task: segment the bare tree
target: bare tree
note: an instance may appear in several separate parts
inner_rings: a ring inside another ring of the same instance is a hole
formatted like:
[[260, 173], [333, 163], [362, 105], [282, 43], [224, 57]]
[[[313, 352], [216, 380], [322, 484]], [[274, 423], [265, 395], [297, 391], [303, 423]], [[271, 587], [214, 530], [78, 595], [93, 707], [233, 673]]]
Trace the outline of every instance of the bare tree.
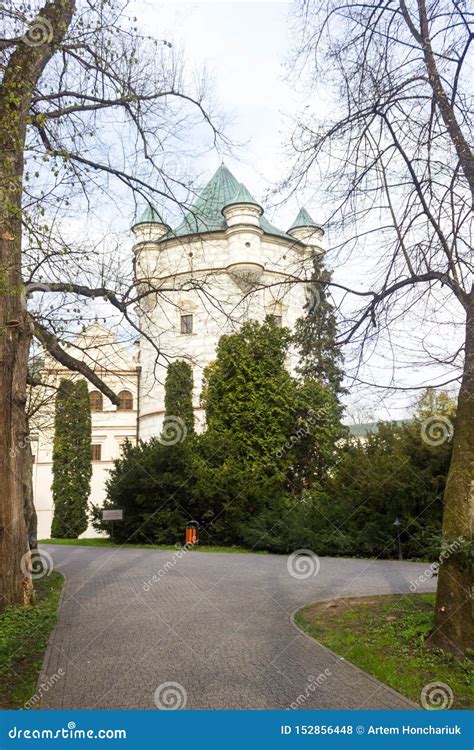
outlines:
[[[471, 214], [474, 191], [474, 156], [467, 138], [472, 121], [472, 102], [469, 98], [470, 73], [468, 63], [473, 36], [472, 13], [464, 0], [368, 0], [362, 4], [346, 0], [300, 0], [298, 18], [302, 44], [293, 62], [300, 76], [309, 82], [317, 96], [318, 110], [310, 108], [298, 119], [292, 142], [295, 159], [290, 184], [293, 189], [323, 180], [333, 209], [331, 222], [339, 243], [332, 249], [347, 258], [350, 253], [376, 256], [369, 288], [341, 284], [343, 327], [339, 342], [357, 344], [359, 360], [415, 309], [428, 325], [427, 309], [464, 319], [465, 335], [461, 351], [454, 341], [445, 343], [451, 350], [444, 360], [453, 369], [464, 354], [453, 440], [452, 458], [444, 499], [443, 544], [463, 540], [458, 552], [443, 557], [439, 573], [434, 630], [429, 638], [433, 644], [456, 653], [464, 653], [472, 638], [472, 608], [469, 554], [472, 531], [474, 496], [474, 294], [472, 285]], [[320, 114], [322, 101], [330, 102], [331, 115], [324, 119]], [[435, 361], [434, 349], [427, 354]]]
[[[3, 37], [0, 41], [0, 230], [1, 282], [0, 314], [1, 414], [0, 445], [0, 609], [24, 601], [24, 589], [32, 590], [24, 562], [29, 555], [24, 507], [30, 507], [27, 476], [31, 468], [26, 412], [28, 357], [33, 336], [62, 364], [83, 374], [115, 404], [119, 399], [88, 364], [67, 351], [61, 341], [66, 332], [59, 322], [69, 306], [69, 321], [78, 318], [77, 301], [98, 299], [136, 326], [129, 312], [136, 299], [119, 273], [112, 288], [104, 286], [105, 277], [112, 278], [110, 268], [102, 267], [81, 242], [74, 243], [64, 225], [83, 209], [83, 228], [75, 233], [84, 234], [86, 216], [129, 193], [158, 206], [182, 207], [193, 190], [186, 177], [177, 174], [176, 165], [168, 156], [178, 149], [191, 151], [203, 142], [213, 148], [219, 135], [204, 98], [205, 83], [188, 84], [180, 58], [167, 42], [140, 35], [134, 19], [127, 16], [125, 2], [90, 3], [85, 0], [50, 0], [41, 7], [36, 3], [24, 6], [8, 0], [2, 4]], [[61, 295], [54, 305], [55, 316], [28, 307], [35, 291]]]

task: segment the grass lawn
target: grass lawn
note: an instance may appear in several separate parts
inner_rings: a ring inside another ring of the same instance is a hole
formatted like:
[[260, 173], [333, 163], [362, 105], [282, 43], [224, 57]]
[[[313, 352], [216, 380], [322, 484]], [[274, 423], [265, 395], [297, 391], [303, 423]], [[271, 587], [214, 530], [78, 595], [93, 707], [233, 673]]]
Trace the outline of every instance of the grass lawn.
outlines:
[[460, 660], [428, 647], [423, 643], [432, 626], [434, 594], [411, 594], [355, 598], [322, 602], [310, 605], [297, 612], [294, 620], [305, 632], [336, 653], [419, 704], [422, 687], [433, 682], [442, 682], [448, 684], [455, 696], [452, 708], [465, 709], [474, 707], [473, 663], [471, 659]]
[[12, 607], [0, 615], [0, 709], [14, 709], [23, 708], [25, 703], [35, 694], [37, 680], [50, 633], [56, 622], [57, 607], [64, 580], [63, 575], [52, 571], [49, 575], [35, 581], [36, 600], [34, 604], [28, 607]]
[[[89, 539], [44, 539], [39, 541], [38, 544], [53, 544], [71, 546], [104, 547], [147, 549], [175, 550], [178, 548], [174, 545], [133, 544], [120, 544], [112, 542], [107, 538], [91, 538]], [[198, 552], [235, 553], [254, 554], [268, 554], [264, 550], [250, 550], [236, 546], [228, 547], [199, 545], [196, 547], [191, 547], [189, 551]]]

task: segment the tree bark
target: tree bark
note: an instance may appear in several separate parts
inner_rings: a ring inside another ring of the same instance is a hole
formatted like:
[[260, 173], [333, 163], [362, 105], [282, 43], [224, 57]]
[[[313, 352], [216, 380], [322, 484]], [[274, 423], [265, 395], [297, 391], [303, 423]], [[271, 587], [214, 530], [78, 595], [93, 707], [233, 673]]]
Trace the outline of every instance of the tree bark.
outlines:
[[[23, 475], [24, 512], [29, 551], [29, 570], [34, 571], [37, 575], [42, 569], [42, 562], [41, 557], [38, 552], [37, 535], [37, 514], [34, 504], [33, 481], [33, 464], [30, 437], [29, 420], [25, 413], [25, 450], [22, 463]], [[32, 583], [30, 577], [30, 581], [26, 581], [26, 585], [31, 584], [31, 588], [28, 592], [26, 598], [31, 600], [34, 595]]]
[[466, 543], [471, 542], [474, 513], [474, 286], [470, 292], [467, 312], [464, 374], [459, 394], [452, 455], [445, 491], [442, 536], [446, 556], [441, 558], [438, 579], [434, 629], [429, 638], [431, 644], [460, 656], [465, 654], [468, 647], [472, 647], [474, 640], [474, 628], [473, 624], [471, 563]]
[[28, 354], [32, 331], [22, 293], [21, 263], [22, 199], [24, 147], [31, 101], [37, 83], [57, 44], [61, 42], [71, 21], [75, 6], [74, 0], [56, 0], [46, 4], [34, 20], [51, 31], [42, 44], [31, 46], [25, 40], [17, 43], [8, 61], [0, 88], [0, 228], [0, 390], [1, 401], [0, 459], [0, 611], [11, 605], [21, 604], [28, 600], [31, 590], [31, 580], [27, 573], [29, 551], [24, 509], [25, 501], [24, 471], [26, 426], [25, 414]]

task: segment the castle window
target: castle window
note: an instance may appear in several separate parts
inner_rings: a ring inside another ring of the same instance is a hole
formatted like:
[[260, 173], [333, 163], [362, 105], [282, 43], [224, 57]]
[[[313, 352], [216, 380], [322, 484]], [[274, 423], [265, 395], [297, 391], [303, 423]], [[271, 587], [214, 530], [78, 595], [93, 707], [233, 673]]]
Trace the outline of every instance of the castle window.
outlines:
[[193, 314], [180, 315], [180, 326], [181, 334], [193, 334]]
[[283, 321], [284, 307], [282, 303], [278, 301], [274, 300], [266, 308], [266, 312], [268, 317], [273, 323], [277, 327], [281, 328], [283, 325]]
[[90, 407], [92, 412], [99, 412], [103, 411], [103, 398], [102, 394], [98, 391], [91, 391], [89, 395], [90, 403]]
[[99, 444], [92, 444], [91, 447], [91, 457], [92, 461], [101, 461], [101, 447], [103, 447]]
[[119, 411], [129, 411], [133, 410], [133, 397], [131, 392], [126, 390], [122, 390], [118, 395], [120, 402], [116, 409]]

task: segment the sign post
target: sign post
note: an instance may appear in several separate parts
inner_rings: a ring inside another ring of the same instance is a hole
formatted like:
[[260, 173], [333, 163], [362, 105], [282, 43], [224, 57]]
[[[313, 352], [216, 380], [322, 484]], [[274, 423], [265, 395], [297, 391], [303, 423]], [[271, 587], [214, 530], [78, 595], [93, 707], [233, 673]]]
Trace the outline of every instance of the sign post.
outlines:
[[113, 537], [113, 530], [114, 526], [113, 525], [114, 521], [119, 521], [123, 520], [123, 509], [112, 509], [106, 510], [102, 509], [102, 520], [111, 522], [111, 537], [112, 544], [114, 540]]

